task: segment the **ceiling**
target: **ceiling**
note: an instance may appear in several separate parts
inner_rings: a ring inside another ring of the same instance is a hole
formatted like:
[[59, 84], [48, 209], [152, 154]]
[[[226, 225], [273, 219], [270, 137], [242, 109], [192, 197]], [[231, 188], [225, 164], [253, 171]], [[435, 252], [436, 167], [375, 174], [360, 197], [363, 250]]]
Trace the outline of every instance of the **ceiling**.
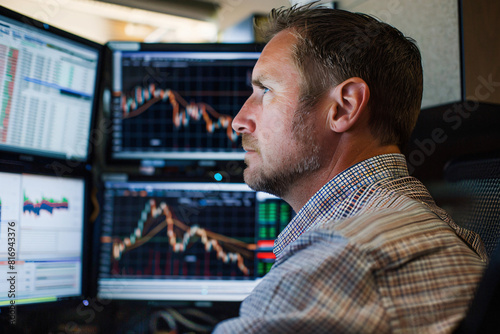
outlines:
[[[154, 12], [168, 14], [200, 20], [214, 22], [221, 31], [236, 24], [256, 13], [261, 14], [267, 14], [272, 8], [284, 6], [287, 6], [298, 1], [290, 0], [139, 0], [97, 0], [97, 1], [115, 4], [152, 11]], [[311, 2], [306, 0], [302, 0], [302, 2]]]
[[129, 0], [97, 0], [97, 1], [115, 4], [157, 12], [191, 18], [201, 20], [211, 19], [215, 18], [223, 0], [213, 0], [211, 1], [205, 0]]

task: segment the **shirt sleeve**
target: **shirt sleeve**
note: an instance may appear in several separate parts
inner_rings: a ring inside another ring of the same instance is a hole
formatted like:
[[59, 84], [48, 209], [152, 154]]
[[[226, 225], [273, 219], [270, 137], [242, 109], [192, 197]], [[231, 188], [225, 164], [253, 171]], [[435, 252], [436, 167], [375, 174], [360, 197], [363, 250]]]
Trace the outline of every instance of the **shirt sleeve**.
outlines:
[[385, 333], [390, 332], [389, 320], [383, 304], [383, 300], [379, 294], [374, 267], [374, 262], [367, 253], [361, 250], [341, 236], [330, 231], [312, 230], [305, 233], [285, 249], [271, 270], [262, 281], [242, 303], [239, 317], [222, 322], [216, 328], [214, 333], [332, 333], [340, 332], [361, 333]]

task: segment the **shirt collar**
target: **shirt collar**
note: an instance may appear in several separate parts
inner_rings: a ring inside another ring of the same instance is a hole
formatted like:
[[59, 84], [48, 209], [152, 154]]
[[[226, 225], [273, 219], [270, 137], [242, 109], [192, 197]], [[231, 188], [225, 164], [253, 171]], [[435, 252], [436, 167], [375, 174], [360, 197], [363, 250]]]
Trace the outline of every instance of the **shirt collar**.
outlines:
[[384, 179], [393, 179], [408, 176], [408, 172], [405, 158], [403, 154], [395, 153], [376, 156], [358, 163], [338, 174], [320, 189], [302, 208], [276, 239], [273, 251], [277, 258], [286, 246], [295, 240], [304, 232], [319, 222], [332, 219], [339, 219], [348, 217], [353, 211], [358, 197], [348, 198], [354, 193], [361, 188]]

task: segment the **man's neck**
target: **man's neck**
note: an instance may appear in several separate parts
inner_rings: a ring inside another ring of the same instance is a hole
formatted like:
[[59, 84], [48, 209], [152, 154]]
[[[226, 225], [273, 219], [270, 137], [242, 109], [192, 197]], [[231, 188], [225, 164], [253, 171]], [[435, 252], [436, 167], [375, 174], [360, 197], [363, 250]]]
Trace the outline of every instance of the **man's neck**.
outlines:
[[388, 145], [375, 148], [370, 148], [355, 150], [343, 150], [343, 153], [333, 155], [326, 166], [299, 179], [289, 188], [289, 190], [282, 198], [297, 212], [308, 202], [310, 198], [326, 184], [337, 175], [348, 168], [360, 162], [378, 155], [394, 153], [400, 153], [399, 148], [395, 145]]

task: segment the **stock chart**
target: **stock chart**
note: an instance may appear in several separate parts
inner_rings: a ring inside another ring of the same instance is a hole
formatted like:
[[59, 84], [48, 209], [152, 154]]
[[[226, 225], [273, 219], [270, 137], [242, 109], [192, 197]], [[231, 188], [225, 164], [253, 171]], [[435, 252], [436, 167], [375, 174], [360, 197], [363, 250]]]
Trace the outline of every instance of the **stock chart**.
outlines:
[[120, 158], [141, 157], [166, 158], [179, 153], [183, 157], [207, 155], [217, 158], [217, 154], [242, 154], [241, 141], [238, 134], [231, 127], [232, 120], [251, 93], [251, 72], [256, 59], [233, 60], [221, 59], [192, 59], [187, 56], [183, 59], [159, 54], [128, 57], [124, 54], [120, 59], [120, 70], [114, 79], [118, 83], [112, 97], [112, 110], [115, 127], [113, 138], [113, 155]]
[[107, 209], [114, 222], [109, 235], [101, 240], [108, 248], [109, 274], [113, 275], [147, 277], [169, 276], [184, 277], [228, 277], [253, 275], [254, 270], [255, 230], [254, 220], [255, 214], [254, 207], [255, 199], [251, 192], [243, 193], [236, 197], [230, 192], [204, 191], [177, 189], [172, 191], [158, 189], [149, 192], [143, 191], [137, 192], [114, 190], [113, 202]]

